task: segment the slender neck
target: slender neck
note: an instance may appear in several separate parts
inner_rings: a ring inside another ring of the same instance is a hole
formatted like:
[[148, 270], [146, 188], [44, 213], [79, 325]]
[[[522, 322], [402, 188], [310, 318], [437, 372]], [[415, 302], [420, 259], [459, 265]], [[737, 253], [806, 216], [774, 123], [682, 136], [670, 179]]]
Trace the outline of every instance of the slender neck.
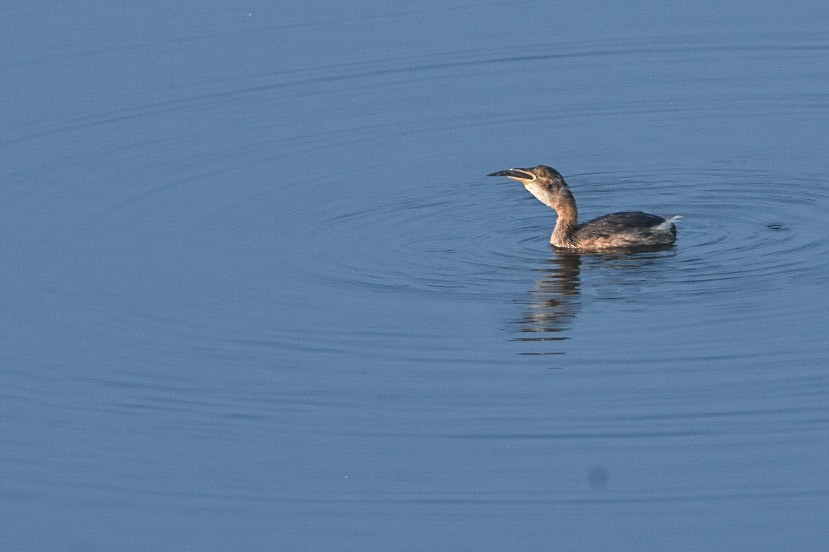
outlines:
[[578, 213], [575, 200], [568, 188], [563, 188], [560, 193], [556, 201], [552, 206], [555, 210], [557, 214], [557, 219], [555, 227], [550, 240], [551, 244], [557, 247], [576, 247], [574, 234], [578, 226]]

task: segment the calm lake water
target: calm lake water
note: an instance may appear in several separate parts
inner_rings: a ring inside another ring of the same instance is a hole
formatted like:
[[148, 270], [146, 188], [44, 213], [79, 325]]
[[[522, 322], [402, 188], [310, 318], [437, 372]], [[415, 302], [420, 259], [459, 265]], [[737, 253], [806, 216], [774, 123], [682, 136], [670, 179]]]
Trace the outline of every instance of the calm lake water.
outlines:
[[[62, 2], [4, 3], [0, 20], [0, 226], [3, 238], [0, 283], [0, 550], [825, 550], [829, 539], [829, 158], [829, 8], [826, 2], [562, 4], [453, 1], [424, 6], [365, 2]], [[675, 249], [632, 255], [561, 255], [548, 246], [555, 215], [513, 181], [485, 177], [495, 170], [543, 163], [564, 173], [586, 218], [631, 208], [682, 217]]]

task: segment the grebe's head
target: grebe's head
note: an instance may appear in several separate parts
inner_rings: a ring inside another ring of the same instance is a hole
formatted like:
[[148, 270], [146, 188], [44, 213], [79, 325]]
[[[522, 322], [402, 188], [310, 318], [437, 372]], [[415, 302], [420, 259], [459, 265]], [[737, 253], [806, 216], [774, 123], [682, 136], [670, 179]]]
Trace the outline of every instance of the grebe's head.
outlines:
[[542, 165], [530, 168], [518, 168], [508, 169], [489, 174], [488, 176], [505, 176], [520, 182], [539, 200], [550, 207], [557, 210], [564, 204], [574, 203], [572, 196], [561, 174], [551, 167]]
[[561, 186], [562, 184], [566, 185], [560, 173], [551, 167], [543, 165], [539, 165], [531, 168], [518, 168], [508, 169], [489, 174], [488, 176], [504, 176], [518, 181], [522, 183], [526, 186], [534, 183], [546, 187]]

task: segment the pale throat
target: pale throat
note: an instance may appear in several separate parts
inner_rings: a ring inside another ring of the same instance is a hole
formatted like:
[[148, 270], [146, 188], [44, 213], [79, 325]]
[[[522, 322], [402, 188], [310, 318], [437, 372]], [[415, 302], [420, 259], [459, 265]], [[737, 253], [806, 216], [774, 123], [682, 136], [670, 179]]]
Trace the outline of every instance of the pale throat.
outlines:
[[574, 199], [566, 188], [556, 195], [546, 187], [534, 182], [524, 184], [529, 192], [544, 204], [556, 211], [557, 215], [556, 225], [550, 239], [551, 243], [558, 247], [574, 247], [573, 234], [578, 224], [578, 214]]
[[524, 183], [525, 188], [540, 201], [549, 207], [554, 209], [556, 208], [553, 202], [551, 193], [546, 188], [534, 181], [535, 182]]
[[566, 227], [573, 227], [577, 226], [578, 214], [574, 199], [566, 188], [557, 197], [547, 188], [535, 182], [524, 183], [527, 190], [540, 201], [557, 212], [558, 217], [557, 226], [562, 224]]

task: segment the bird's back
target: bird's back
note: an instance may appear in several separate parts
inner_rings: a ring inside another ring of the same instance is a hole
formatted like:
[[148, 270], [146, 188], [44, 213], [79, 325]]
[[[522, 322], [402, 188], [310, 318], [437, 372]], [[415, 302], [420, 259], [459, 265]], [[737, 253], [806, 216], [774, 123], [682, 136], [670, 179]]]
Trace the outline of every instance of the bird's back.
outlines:
[[672, 219], [668, 220], [662, 217], [638, 211], [614, 213], [602, 216], [579, 225], [574, 234], [575, 240], [579, 247], [601, 248], [635, 247], [670, 245], [675, 241], [676, 229]]

